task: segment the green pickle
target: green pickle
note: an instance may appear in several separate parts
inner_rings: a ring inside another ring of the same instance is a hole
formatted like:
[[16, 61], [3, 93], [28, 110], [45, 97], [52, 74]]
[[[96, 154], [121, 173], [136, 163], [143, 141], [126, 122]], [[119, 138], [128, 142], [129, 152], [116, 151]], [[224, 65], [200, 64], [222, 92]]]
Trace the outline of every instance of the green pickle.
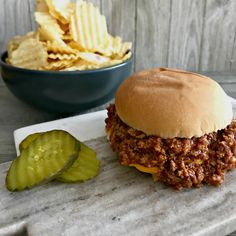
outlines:
[[13, 191], [21, 191], [25, 189], [29, 189], [37, 185], [48, 182], [54, 179], [69, 168], [75, 162], [78, 157], [80, 149], [80, 142], [68, 133], [64, 131], [55, 130], [40, 134], [37, 138], [30, 138], [32, 142], [24, 142], [28, 145], [23, 146], [21, 153], [12, 163], [6, 177], [6, 186], [8, 190]]
[[[100, 168], [100, 161], [96, 159], [96, 152], [84, 144], [77, 141], [80, 147], [80, 151], [78, 151], [77, 158], [73, 159], [74, 161], [67, 163], [63, 167], [63, 164], [60, 160], [60, 158], [51, 158], [48, 149], [52, 152], [58, 152], [57, 146], [52, 144], [55, 143], [55, 136], [47, 134], [54, 132], [69, 134], [64, 131], [50, 131], [46, 132], [32, 134], [28, 136], [20, 143], [19, 147], [21, 154], [12, 164], [8, 173], [6, 181], [7, 188], [11, 191], [18, 190], [23, 190], [26, 188], [30, 188], [43, 182], [47, 182], [53, 179], [55, 179], [61, 182], [69, 183], [80, 182], [88, 180], [98, 175]], [[66, 148], [64, 145], [64, 138], [63, 140], [58, 137], [62, 146], [61, 145], [61, 149]], [[47, 139], [48, 140], [43, 139], [44, 143], [37, 141], [40, 137], [40, 141], [45, 134]], [[38, 153], [43, 154], [39, 157], [47, 161], [38, 161]], [[33, 158], [29, 155], [36, 155], [33, 164], [30, 160]], [[55, 170], [55, 166], [62, 167]]]
[[38, 138], [39, 136], [43, 134], [44, 133], [36, 133], [32, 134], [28, 136], [20, 143], [19, 148], [20, 152], [24, 151], [22, 150], [25, 149], [30, 145], [31, 141], [32, 142]]
[[85, 145], [85, 144], [81, 143], [81, 150], [80, 150], [78, 158], [68, 170], [64, 171], [61, 175], [56, 178], [56, 180], [67, 183], [72, 183], [85, 181], [91, 179], [96, 176], [98, 175], [100, 168], [100, 161], [96, 159], [96, 152], [94, 151], [90, 148]]

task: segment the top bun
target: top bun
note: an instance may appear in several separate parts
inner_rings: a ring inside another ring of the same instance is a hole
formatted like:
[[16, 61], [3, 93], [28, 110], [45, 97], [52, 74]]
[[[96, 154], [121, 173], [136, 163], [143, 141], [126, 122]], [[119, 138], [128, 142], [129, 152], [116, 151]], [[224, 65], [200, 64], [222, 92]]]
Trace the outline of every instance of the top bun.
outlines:
[[232, 105], [229, 98], [217, 82], [207, 77], [197, 74], [181, 70], [161, 68], [154, 69], [143, 71], [133, 75], [123, 82], [117, 91], [115, 99], [115, 104], [118, 115], [122, 121], [131, 127], [144, 132], [148, 135], [156, 135], [162, 138], [176, 138], [174, 137], [186, 138], [199, 137], [212, 132], [223, 129], [231, 123], [233, 116]]

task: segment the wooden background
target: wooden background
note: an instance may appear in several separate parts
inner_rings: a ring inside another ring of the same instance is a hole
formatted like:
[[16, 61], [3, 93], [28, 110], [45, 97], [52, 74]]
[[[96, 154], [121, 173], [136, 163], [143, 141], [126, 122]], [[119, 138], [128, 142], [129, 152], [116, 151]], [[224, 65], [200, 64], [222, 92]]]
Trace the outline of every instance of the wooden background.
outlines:
[[[121, 35], [124, 39], [133, 41], [135, 54], [135, 70], [140, 70], [147, 67], [162, 66], [177, 67], [197, 71], [226, 71], [236, 72], [236, 0], [130, 0], [93, 0], [100, 8], [102, 12], [106, 15], [110, 32], [115, 35]], [[35, 27], [33, 12], [34, 12], [34, 0], [0, 0], [0, 51], [5, 50], [7, 41], [14, 35], [26, 33]]]

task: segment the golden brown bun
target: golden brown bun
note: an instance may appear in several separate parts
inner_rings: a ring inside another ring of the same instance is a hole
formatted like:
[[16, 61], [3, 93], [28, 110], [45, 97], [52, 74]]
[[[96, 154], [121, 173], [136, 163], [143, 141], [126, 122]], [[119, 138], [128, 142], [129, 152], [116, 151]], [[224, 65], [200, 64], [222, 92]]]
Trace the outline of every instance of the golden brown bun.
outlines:
[[115, 104], [117, 112], [121, 120], [128, 125], [149, 135], [156, 135], [165, 138], [172, 138], [177, 137], [186, 138], [199, 137], [217, 130], [223, 129], [231, 123], [233, 117], [232, 106], [229, 98], [217, 82], [207, 77], [197, 74], [185, 71], [165, 68], [157, 68], [151, 70], [143, 71], [133, 75], [123, 82], [116, 93]]

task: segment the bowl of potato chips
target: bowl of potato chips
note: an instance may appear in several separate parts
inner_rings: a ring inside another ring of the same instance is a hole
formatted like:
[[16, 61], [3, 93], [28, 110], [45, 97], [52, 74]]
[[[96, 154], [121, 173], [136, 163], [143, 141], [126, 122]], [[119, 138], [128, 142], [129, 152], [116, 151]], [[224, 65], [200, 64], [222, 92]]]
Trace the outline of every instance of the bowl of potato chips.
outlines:
[[132, 47], [132, 43], [128, 42], [123, 42], [119, 36], [114, 37], [108, 33], [106, 19], [92, 3], [79, 0], [72, 2], [69, 0], [36, 0], [36, 6], [35, 19], [38, 24], [37, 31], [26, 33], [26, 35], [13, 37], [8, 44], [7, 52], [3, 53], [0, 61], [2, 77], [9, 89], [19, 98], [27, 103], [39, 108], [53, 112], [66, 113], [78, 112], [104, 104], [114, 97], [114, 94], [119, 85], [131, 74], [133, 57], [131, 51]]

